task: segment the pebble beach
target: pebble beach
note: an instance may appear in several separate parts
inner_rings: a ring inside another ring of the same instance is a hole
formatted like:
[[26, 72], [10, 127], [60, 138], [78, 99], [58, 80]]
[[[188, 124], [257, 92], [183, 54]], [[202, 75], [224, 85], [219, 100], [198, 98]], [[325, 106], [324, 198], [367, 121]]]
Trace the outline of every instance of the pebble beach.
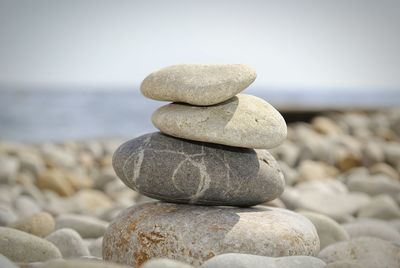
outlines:
[[[221, 267], [400, 267], [400, 108], [366, 112], [354, 111], [321, 113], [307, 122], [293, 122], [286, 126], [272, 106], [266, 106], [260, 101], [260, 109], [266, 109], [276, 125], [257, 136], [244, 140], [211, 128], [202, 133], [203, 125], [195, 132], [177, 130], [172, 120], [181, 120], [185, 112], [175, 113], [176, 109], [188, 109], [190, 120], [203, 122], [199, 109], [177, 103], [156, 110], [153, 122], [161, 131], [127, 139], [75, 140], [47, 143], [28, 143], [0, 140], [0, 267], [171, 267], [185, 268], [196, 267], [212, 268]], [[215, 184], [205, 179], [195, 191], [191, 182], [179, 178], [191, 176], [192, 168], [176, 161], [175, 148], [180, 148], [179, 154], [200, 171], [200, 177], [220, 177]], [[248, 108], [231, 101], [226, 104], [211, 107], [207, 119], [215, 115], [213, 107], [230, 110], [231, 105], [236, 105], [244, 111]], [[243, 88], [239, 90], [226, 89], [230, 98], [253, 82], [251, 71], [249, 76], [243, 78]], [[241, 105], [259, 102], [250, 95], [237, 95]], [[195, 157], [199, 154], [215, 159], [200, 166]], [[254, 111], [256, 125], [244, 125], [247, 129], [256, 128], [263, 122]], [[183, 101], [167, 94], [151, 98], [168, 98], [172, 101]], [[210, 101], [222, 102], [225, 96], [210, 96]], [[165, 153], [143, 155], [143, 149]], [[159, 235], [166, 230], [171, 234], [167, 239]], [[177, 132], [182, 135], [185, 140], [172, 138]], [[244, 178], [249, 174], [256, 180], [247, 182]], [[134, 252], [137, 243], [141, 245], [142, 251]], [[171, 175], [164, 166], [171, 166]], [[229, 165], [230, 161], [238, 161], [235, 165]], [[215, 105], [208, 102], [200, 105]], [[242, 147], [233, 150], [230, 146]], [[182, 245], [175, 241], [185, 241]]]

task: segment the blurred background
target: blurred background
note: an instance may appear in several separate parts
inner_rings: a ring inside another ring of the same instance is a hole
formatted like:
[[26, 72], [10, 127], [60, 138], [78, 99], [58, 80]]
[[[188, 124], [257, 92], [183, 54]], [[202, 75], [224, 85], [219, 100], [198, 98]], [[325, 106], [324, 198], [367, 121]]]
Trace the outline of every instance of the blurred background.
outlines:
[[400, 1], [163, 1], [159, 0], [139, 1], [80, 0], [64, 1], [43, 0], [31, 1], [14, 1], [0, 0], [0, 138], [27, 141], [39, 141], [124, 136], [131, 137], [154, 130], [150, 120], [151, 112], [164, 103], [149, 100], [140, 95], [140, 82], [152, 71], [172, 64], [189, 63], [244, 63], [253, 66], [258, 72], [257, 80], [244, 92], [259, 96], [272, 103], [282, 112], [287, 112], [356, 109], [373, 109], [400, 106], [400, 15]]

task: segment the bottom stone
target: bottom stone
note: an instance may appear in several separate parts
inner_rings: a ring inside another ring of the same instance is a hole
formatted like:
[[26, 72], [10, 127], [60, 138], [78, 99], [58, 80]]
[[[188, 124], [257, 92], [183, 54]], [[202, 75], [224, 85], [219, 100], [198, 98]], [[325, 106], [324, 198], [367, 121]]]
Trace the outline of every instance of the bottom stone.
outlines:
[[198, 266], [211, 257], [225, 253], [243, 253], [275, 257], [294, 255], [316, 255], [319, 250], [319, 239], [313, 224], [306, 218], [296, 213], [283, 209], [260, 206], [248, 208], [214, 207], [198, 206], [156, 202], [150, 202], [128, 208], [108, 227], [103, 239], [103, 259], [115, 262], [138, 266], [152, 258], [168, 258], [192, 264]]

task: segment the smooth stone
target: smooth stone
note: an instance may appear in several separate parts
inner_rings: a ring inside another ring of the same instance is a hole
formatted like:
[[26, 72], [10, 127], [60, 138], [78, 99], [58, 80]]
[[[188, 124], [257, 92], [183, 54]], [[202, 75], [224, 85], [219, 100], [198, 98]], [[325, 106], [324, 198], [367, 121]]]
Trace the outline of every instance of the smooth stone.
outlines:
[[179, 139], [157, 132], [155, 133], [147, 134], [127, 142], [120, 146], [114, 154], [113, 165], [117, 174], [127, 186], [149, 197], [156, 199], [174, 203], [183, 203], [211, 205], [251, 206], [275, 199], [284, 191], [284, 179], [277, 163], [266, 150], [257, 150], [205, 143]]
[[38, 188], [42, 190], [50, 190], [55, 192], [61, 196], [70, 196], [74, 194], [75, 190], [67, 179], [63, 171], [59, 169], [51, 169], [46, 171], [39, 176], [38, 177], [36, 183]]
[[55, 221], [52, 215], [46, 212], [41, 212], [30, 216], [26, 217], [12, 223], [7, 227], [9, 227], [23, 231], [37, 236], [42, 237], [46, 236], [55, 230]]
[[296, 180], [299, 182], [305, 182], [315, 180], [321, 180], [335, 178], [339, 173], [339, 171], [334, 167], [327, 164], [323, 162], [310, 160], [306, 160], [301, 162], [298, 168], [299, 176], [300, 177]]
[[2, 204], [0, 204], [0, 226], [5, 226], [17, 220], [18, 218], [16, 214], [14, 212], [9, 206]]
[[18, 266], [14, 263], [8, 259], [8, 258], [1, 254], [0, 255], [0, 267], [3, 268], [18, 268]]
[[164, 133], [173, 136], [190, 140], [214, 143], [232, 146], [249, 148], [266, 149], [275, 147], [282, 143], [287, 134], [287, 129], [285, 121], [281, 114], [271, 105], [265, 101], [257, 97], [250, 95], [240, 94], [218, 105], [206, 107], [197, 107], [176, 103], [169, 104], [161, 107], [154, 112], [152, 116], [152, 121], [155, 127]]
[[56, 247], [56, 246], [42, 238], [20, 231], [15, 229], [4, 227], [0, 227], [0, 253], [2, 254], [14, 262], [37, 262], [44, 261], [56, 258], [61, 258], [61, 253]]
[[142, 266], [139, 267], [144, 268], [194, 268], [194, 267], [188, 264], [174, 260], [170, 259], [162, 258], [155, 258], [145, 262]]
[[225, 64], [211, 65], [189, 64], [184, 64], [180, 65], [175, 65], [166, 67], [152, 73], [144, 79], [140, 88], [143, 95], [149, 98], [162, 101], [181, 102], [196, 105], [212, 105], [220, 103], [229, 99], [245, 89], [256, 79], [256, 71], [248, 65], [240, 64]]
[[400, 248], [390, 242], [376, 238], [368, 237], [360, 237], [349, 241], [345, 241], [330, 245], [321, 251], [317, 256], [328, 264], [337, 261], [355, 261], [365, 268], [374, 268], [379, 267], [392, 268], [398, 268], [400, 261]]
[[90, 259], [84, 258], [86, 259], [82, 259], [60, 260], [52, 260], [39, 265], [38, 268], [131, 268], [131, 267], [118, 264], [114, 263], [106, 262], [96, 259]]
[[375, 237], [384, 240], [400, 243], [400, 233], [396, 229], [391, 227], [390, 224], [381, 221], [371, 220], [360, 220], [362, 221], [350, 222], [352, 223], [343, 224], [342, 227], [344, 228], [351, 238], [363, 237], [364, 236]]
[[90, 255], [97, 257], [102, 258], [102, 247], [103, 237], [100, 237], [96, 239], [89, 244], [88, 248], [90, 252]]
[[82, 238], [97, 238], [103, 235], [108, 225], [108, 223], [104, 221], [98, 219], [94, 217], [84, 215], [64, 214], [59, 216], [56, 220], [56, 229], [66, 228], [70, 228], [75, 230], [80, 234]]
[[400, 193], [400, 183], [394, 180], [383, 175], [375, 175], [368, 177], [357, 177], [353, 178], [348, 181], [348, 188], [350, 191], [367, 193], [369, 195], [373, 196], [383, 194], [387, 194], [393, 197]]
[[311, 192], [312, 191], [297, 192], [285, 191], [281, 198], [283, 202], [291, 208], [305, 210], [326, 215], [332, 218], [336, 221], [341, 222], [345, 220], [349, 216], [355, 214], [362, 207], [369, 202], [370, 198], [366, 195], [362, 193], [337, 193]]
[[311, 212], [307, 212], [303, 211], [305, 212], [300, 212], [300, 214], [308, 218], [314, 225], [317, 231], [320, 241], [320, 250], [330, 245], [341, 241], [345, 241], [350, 239], [349, 235], [343, 227], [339, 225], [336, 221], [322, 214], [315, 213]]
[[0, 184], [14, 184], [17, 176], [18, 170], [20, 165], [18, 160], [16, 158], [4, 155], [0, 155]]
[[385, 163], [377, 163], [369, 168], [370, 173], [374, 175], [375, 174], [382, 174], [394, 180], [399, 181], [400, 179], [400, 175], [398, 171], [396, 171], [396, 169], [389, 165]]
[[55, 231], [45, 238], [52, 243], [57, 246], [61, 253], [64, 258], [73, 258], [90, 255], [89, 249], [85, 246], [83, 241], [80, 235], [73, 229], [64, 228]]
[[374, 218], [386, 220], [395, 219], [400, 218], [400, 208], [394, 199], [388, 195], [380, 195], [370, 199], [372, 200], [358, 211], [358, 217], [363, 218]]
[[38, 213], [42, 211], [40, 207], [34, 199], [28, 196], [19, 196], [15, 198], [14, 205], [15, 211], [19, 217], [27, 217]]
[[118, 219], [111, 223], [103, 238], [103, 259], [119, 263], [139, 266], [151, 258], [170, 258], [197, 266], [213, 256], [225, 253], [234, 252], [276, 257], [291, 255], [315, 255], [319, 250], [319, 240], [315, 228], [308, 219], [296, 213], [282, 209], [262, 206], [250, 208], [236, 208], [182, 205], [169, 203], [155, 202], [150, 202], [131, 207], [124, 211]]
[[231, 253], [224, 254], [218, 255], [206, 261], [200, 268], [223, 268], [227, 267], [232, 268], [323, 268], [326, 264], [325, 262], [317, 258], [309, 256], [292, 256], [276, 258], [256, 255], [247, 254]]

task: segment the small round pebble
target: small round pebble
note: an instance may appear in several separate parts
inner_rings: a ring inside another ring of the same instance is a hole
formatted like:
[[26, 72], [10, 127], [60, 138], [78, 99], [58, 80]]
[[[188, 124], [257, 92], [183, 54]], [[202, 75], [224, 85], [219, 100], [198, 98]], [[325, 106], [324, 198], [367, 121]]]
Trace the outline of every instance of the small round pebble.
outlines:
[[61, 253], [64, 258], [71, 258], [90, 255], [89, 249], [85, 246], [81, 237], [75, 230], [66, 228], [62, 228], [57, 230], [45, 238], [52, 243], [57, 246]]
[[52, 215], [46, 212], [42, 212], [20, 219], [10, 224], [9, 223], [9, 227], [23, 231], [37, 236], [44, 237], [54, 231], [55, 227], [55, 221]]
[[82, 238], [97, 238], [103, 236], [104, 233], [108, 225], [108, 223], [104, 221], [97, 219], [97, 218], [85, 215], [68, 214], [64, 214], [57, 217], [56, 222], [56, 229], [66, 228], [70, 228], [75, 230], [80, 234]]

